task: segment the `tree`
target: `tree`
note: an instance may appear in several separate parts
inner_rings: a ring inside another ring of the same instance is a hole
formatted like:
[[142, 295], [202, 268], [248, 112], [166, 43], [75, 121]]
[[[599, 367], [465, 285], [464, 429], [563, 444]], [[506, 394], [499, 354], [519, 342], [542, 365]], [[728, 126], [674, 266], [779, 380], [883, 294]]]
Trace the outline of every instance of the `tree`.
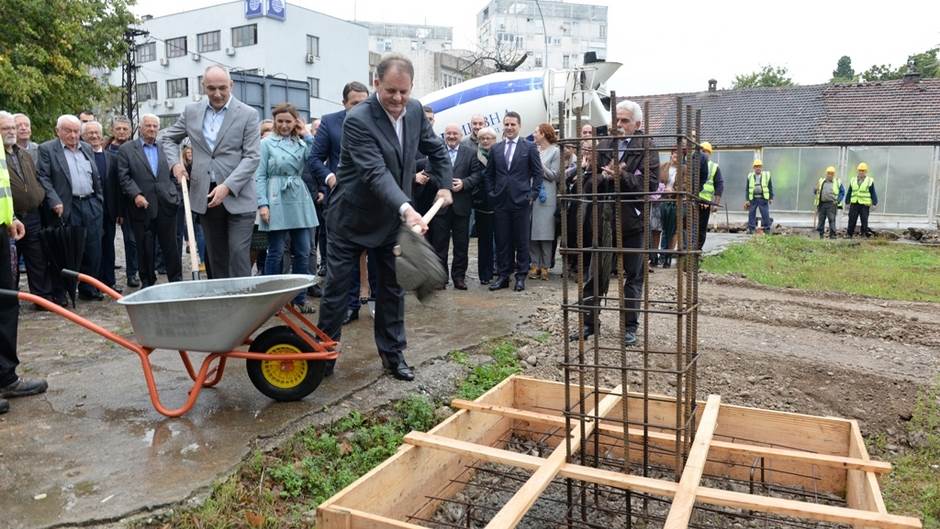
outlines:
[[92, 69], [108, 70], [116, 67], [125, 53], [123, 34], [127, 26], [135, 22], [135, 18], [127, 9], [132, 0], [1, 0], [0, 5], [0, 18], [3, 22], [3, 29], [0, 33], [0, 108], [13, 112], [23, 112], [31, 116], [34, 135], [39, 139], [52, 137], [56, 116], [67, 113], [77, 113], [80, 109], [91, 108], [108, 97], [114, 89], [93, 76]]
[[794, 85], [786, 67], [776, 67], [769, 65], [764, 65], [759, 71], [747, 74], [736, 75], [732, 89], [766, 87], [785, 87]]
[[848, 56], [842, 56], [838, 61], [836, 70], [833, 71], [833, 77], [831, 82], [854, 82], [856, 79], [856, 75], [851, 63], [851, 58]]

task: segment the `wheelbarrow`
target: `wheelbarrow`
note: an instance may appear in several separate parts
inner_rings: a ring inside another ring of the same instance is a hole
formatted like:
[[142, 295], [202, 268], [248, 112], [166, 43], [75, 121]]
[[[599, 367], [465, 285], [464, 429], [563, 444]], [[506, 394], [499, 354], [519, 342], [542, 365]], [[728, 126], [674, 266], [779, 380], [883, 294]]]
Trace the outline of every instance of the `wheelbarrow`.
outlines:
[[[64, 269], [64, 275], [95, 287], [125, 307], [137, 341], [124, 338], [69, 310], [36, 295], [9, 290], [0, 290], [0, 295], [13, 296], [57, 314], [137, 354], [141, 362], [151, 401], [156, 411], [168, 417], [180, 417], [192, 408], [201, 390], [220, 383], [228, 358], [244, 358], [251, 383], [263, 394], [277, 401], [294, 401], [302, 399], [314, 391], [325, 377], [326, 361], [337, 359], [337, 344], [289, 303], [298, 292], [311, 286], [316, 278], [305, 275], [276, 275], [169, 283], [152, 286], [123, 297], [93, 277]], [[185, 403], [177, 409], [166, 408], [161, 402], [155, 382], [150, 356], [155, 350], [176, 350], [193, 383]], [[197, 372], [190, 358], [189, 352], [208, 353]], [[285, 324], [274, 326], [252, 336], [273, 315]], [[248, 344], [248, 351], [234, 350]]]

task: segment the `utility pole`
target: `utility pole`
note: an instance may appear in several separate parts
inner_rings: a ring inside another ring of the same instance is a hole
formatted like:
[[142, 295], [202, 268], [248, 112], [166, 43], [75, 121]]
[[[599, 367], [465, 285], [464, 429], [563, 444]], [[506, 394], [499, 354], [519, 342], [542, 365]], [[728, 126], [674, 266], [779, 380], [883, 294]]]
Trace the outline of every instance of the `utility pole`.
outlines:
[[137, 37], [150, 35], [148, 31], [130, 27], [124, 31], [124, 40], [126, 47], [125, 60], [122, 66], [122, 87], [124, 92], [121, 101], [121, 114], [130, 119], [132, 136], [136, 130], [138, 121], [138, 111], [136, 87], [136, 76], [138, 67], [136, 63], [136, 41]]

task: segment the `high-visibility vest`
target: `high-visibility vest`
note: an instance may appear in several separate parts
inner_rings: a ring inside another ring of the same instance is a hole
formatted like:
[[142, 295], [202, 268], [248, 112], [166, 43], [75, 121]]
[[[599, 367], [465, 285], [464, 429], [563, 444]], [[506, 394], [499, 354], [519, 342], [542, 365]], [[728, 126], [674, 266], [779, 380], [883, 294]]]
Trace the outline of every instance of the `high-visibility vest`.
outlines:
[[872, 204], [872, 199], [870, 189], [873, 184], [873, 180], [871, 177], [866, 175], [866, 176], [860, 185], [857, 178], [851, 179], [850, 185], [852, 190], [850, 203], [871, 206]]
[[[765, 200], [770, 200], [770, 195], [769, 185], [770, 183], [770, 171], [762, 171], [761, 176], [762, 195]], [[755, 173], [752, 172], [748, 174], [748, 201], [753, 200], [754, 190], [756, 182], [755, 177]]]
[[709, 202], [713, 202], [714, 193], [715, 189], [714, 184], [714, 180], [719, 167], [718, 164], [710, 160], [707, 162], [708, 166], [708, 176], [700, 191], [699, 196], [701, 199]]
[[13, 202], [10, 178], [5, 157], [5, 149], [1, 140], [0, 143], [0, 225], [8, 226], [13, 224]]
[[[841, 183], [838, 177], [834, 177], [832, 183], [832, 202], [836, 202], [838, 200], [839, 190]], [[821, 177], [818, 182], [817, 185], [815, 197], [815, 201], [814, 205], [818, 206], [820, 202], [822, 186], [826, 179], [825, 177]]]

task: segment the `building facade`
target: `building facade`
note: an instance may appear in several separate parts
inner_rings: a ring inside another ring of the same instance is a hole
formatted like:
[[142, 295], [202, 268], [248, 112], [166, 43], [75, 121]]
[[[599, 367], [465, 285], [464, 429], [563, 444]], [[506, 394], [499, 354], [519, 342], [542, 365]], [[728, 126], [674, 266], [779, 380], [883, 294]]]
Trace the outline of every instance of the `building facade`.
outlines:
[[582, 64], [585, 53], [592, 52], [600, 59], [607, 59], [608, 10], [606, 6], [570, 3], [558, 1], [510, 0], [492, 0], [477, 14], [478, 45], [485, 52], [497, 52], [504, 57], [524, 52], [529, 56], [519, 69], [540, 69], [544, 68], [561, 69], [571, 68]]
[[[137, 100], [140, 113], [157, 113], [165, 123], [176, 117], [188, 103], [202, 99], [201, 78], [206, 67], [216, 64], [232, 71], [310, 83], [310, 113], [315, 116], [341, 109], [342, 87], [349, 81], [367, 82], [369, 75], [368, 30], [363, 26], [278, 0], [239, 0], [159, 17], [145, 17], [140, 27], [150, 34], [138, 39], [136, 47], [137, 73]], [[113, 85], [121, 85], [121, 71], [111, 71], [109, 82]]]

